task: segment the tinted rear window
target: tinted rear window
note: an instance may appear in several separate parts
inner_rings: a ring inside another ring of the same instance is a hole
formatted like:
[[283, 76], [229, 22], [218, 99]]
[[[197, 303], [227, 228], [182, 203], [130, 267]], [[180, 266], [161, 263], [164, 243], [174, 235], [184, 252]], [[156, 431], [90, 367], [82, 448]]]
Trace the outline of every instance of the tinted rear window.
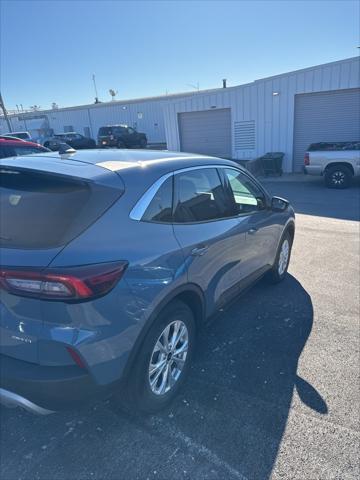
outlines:
[[77, 236], [105, 212], [107, 208], [121, 195], [121, 191], [91, 183], [69, 179], [60, 176], [18, 171], [7, 169], [2, 169], [0, 175], [0, 246], [11, 248], [28, 248], [37, 249], [50, 248], [64, 245]]
[[25, 140], [29, 140], [31, 138], [29, 134], [26, 132], [14, 132], [16, 133], [12, 133], [11, 136], [13, 136], [13, 137]]
[[25, 147], [19, 146], [13, 146], [9, 148], [11, 148], [16, 156], [27, 155], [44, 152], [50, 151], [46, 148], [39, 146], [40, 147], [23, 146]]
[[111, 135], [112, 133], [112, 127], [101, 127], [99, 130], [99, 131], [98, 135], [100, 136], [104, 136]]
[[322, 142], [311, 144], [308, 149], [308, 151], [328, 151], [351, 150], [360, 150], [360, 141], [353, 141], [351, 142]]

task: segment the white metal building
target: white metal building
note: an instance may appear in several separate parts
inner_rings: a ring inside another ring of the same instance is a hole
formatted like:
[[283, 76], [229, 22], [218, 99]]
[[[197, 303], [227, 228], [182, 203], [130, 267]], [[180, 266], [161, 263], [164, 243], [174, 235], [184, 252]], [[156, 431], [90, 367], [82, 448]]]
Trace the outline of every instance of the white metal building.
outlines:
[[285, 152], [284, 171], [301, 171], [303, 164], [304, 153], [309, 144], [315, 142], [360, 140], [360, 65], [359, 58], [351, 58], [255, 81], [249, 84], [219, 90], [173, 101], [164, 106], [164, 117], [168, 149], [189, 151], [241, 159], [252, 159], [272, 150]]
[[[122, 101], [115, 101], [72, 107], [15, 114], [9, 116], [13, 131], [29, 131], [34, 139], [41, 141], [43, 137], [47, 137], [52, 129], [56, 133], [74, 131], [96, 139], [99, 127], [114, 124], [126, 124], [146, 133], [150, 143], [166, 143], [163, 115], [163, 105], [179, 97], [184, 98], [189, 95], [194, 95], [191, 93]], [[0, 133], [7, 133], [8, 129], [4, 118], [0, 116]]]
[[[96, 138], [99, 127], [110, 124], [126, 123], [147, 134], [149, 143], [167, 143], [167, 149], [209, 154], [237, 159], [252, 159], [272, 150], [285, 152], [284, 171], [301, 171], [304, 153], [308, 145], [313, 142], [358, 140], [360, 136], [360, 60], [356, 57], [254, 81], [249, 84], [226, 88], [125, 101], [118, 101], [30, 113], [11, 116], [13, 130], [28, 130], [40, 139], [52, 128], [55, 132], [74, 131]], [[0, 133], [7, 131], [4, 119], [0, 117]]]

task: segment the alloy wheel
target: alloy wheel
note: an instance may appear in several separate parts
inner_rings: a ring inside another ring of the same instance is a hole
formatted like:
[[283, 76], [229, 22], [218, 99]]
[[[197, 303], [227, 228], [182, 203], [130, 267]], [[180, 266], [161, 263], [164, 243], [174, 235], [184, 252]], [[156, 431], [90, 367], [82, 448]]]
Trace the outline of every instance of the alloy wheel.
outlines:
[[345, 181], [345, 174], [341, 171], [336, 171], [332, 174], [331, 178], [334, 185], [339, 186], [343, 185]]
[[278, 272], [280, 276], [282, 276], [286, 270], [288, 263], [290, 251], [290, 247], [289, 242], [286, 238], [282, 244], [279, 257], [278, 266]]
[[178, 380], [184, 368], [188, 352], [189, 344], [189, 332], [184, 322], [177, 320], [167, 325], [158, 338], [156, 342], [150, 358], [148, 378], [150, 387], [152, 392], [157, 395], [164, 395], [172, 389]]

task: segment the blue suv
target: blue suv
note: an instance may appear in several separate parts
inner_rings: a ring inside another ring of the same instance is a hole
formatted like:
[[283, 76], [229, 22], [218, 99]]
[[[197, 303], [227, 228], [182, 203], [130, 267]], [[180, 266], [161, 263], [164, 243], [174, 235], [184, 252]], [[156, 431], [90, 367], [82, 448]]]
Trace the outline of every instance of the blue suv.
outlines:
[[295, 230], [294, 211], [286, 200], [272, 196], [246, 171], [230, 160], [173, 152], [114, 150], [85, 150], [60, 155], [53, 152], [1, 160], [0, 308], [1, 402], [9, 406], [20, 406], [40, 414], [70, 407], [86, 400], [118, 392], [131, 405], [140, 411], [153, 412], [163, 407], [174, 397], [186, 378], [194, 352], [197, 335], [204, 324], [245, 288], [265, 275], [273, 282], [282, 281], [287, 272]]

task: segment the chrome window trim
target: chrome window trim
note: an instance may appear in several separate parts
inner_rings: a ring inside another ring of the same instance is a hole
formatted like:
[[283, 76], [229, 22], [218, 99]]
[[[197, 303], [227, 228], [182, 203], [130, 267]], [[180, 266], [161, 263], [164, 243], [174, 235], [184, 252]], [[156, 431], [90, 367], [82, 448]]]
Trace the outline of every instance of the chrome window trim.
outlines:
[[224, 168], [228, 169], [230, 168], [241, 172], [241, 170], [229, 165], [209, 164], [210, 165], [205, 165], [190, 167], [173, 171], [166, 174], [161, 177], [145, 192], [132, 209], [129, 216], [131, 220], [141, 221], [146, 211], [152, 200], [160, 188], [167, 179], [174, 175], [186, 172], [197, 170], [213, 168], [214, 169]]

